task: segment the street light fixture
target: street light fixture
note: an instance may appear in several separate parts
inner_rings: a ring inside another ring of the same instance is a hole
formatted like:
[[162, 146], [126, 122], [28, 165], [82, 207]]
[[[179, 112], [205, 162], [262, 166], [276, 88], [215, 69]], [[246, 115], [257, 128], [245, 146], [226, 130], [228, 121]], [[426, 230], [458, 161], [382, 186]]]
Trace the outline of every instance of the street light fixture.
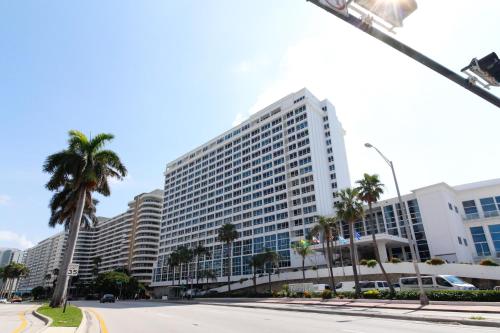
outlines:
[[[484, 84], [477, 85], [477, 80], [469, 75], [465, 78], [437, 62], [405, 44], [383, 32], [380, 28], [393, 33], [395, 28], [403, 26], [403, 20], [417, 9], [417, 5], [415, 0], [306, 0], [327, 11], [338, 18], [346, 22], [397, 50], [475, 94], [487, 101], [500, 108], [500, 98], [482, 88], [493, 84], [486, 85]], [[498, 81], [498, 70], [496, 73], [496, 81]], [[489, 57], [494, 60], [494, 56], [490, 55], [486, 57]], [[357, 13], [353, 16], [350, 12]], [[380, 19], [374, 18], [374, 15]]]
[[423, 288], [422, 280], [417, 260], [417, 247], [411, 231], [409, 220], [407, 216], [406, 210], [400, 194], [400, 192], [394, 168], [393, 162], [384, 156], [381, 151], [371, 144], [369, 143], [365, 143], [365, 147], [375, 149], [378, 153], [390, 167], [392, 172], [393, 177], [397, 193], [399, 203], [402, 214], [403, 221], [409, 243], [410, 250], [415, 271], [417, 278], [419, 288], [420, 292], [420, 301], [421, 305], [429, 305], [429, 300]]

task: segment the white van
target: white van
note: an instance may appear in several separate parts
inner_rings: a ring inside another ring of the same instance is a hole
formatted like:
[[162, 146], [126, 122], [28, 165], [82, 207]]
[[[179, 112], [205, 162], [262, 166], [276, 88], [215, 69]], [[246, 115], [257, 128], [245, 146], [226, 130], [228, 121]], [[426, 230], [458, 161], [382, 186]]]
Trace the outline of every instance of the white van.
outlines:
[[[422, 284], [424, 289], [431, 290], [473, 290], [477, 289], [474, 285], [467, 283], [458, 277], [451, 275], [436, 275], [434, 276], [422, 276]], [[403, 277], [405, 278], [400, 278], [399, 283], [402, 290], [410, 290], [419, 288], [417, 278], [415, 277]]]
[[[361, 291], [362, 292], [369, 290], [375, 290], [373, 289], [382, 290], [389, 290], [389, 286], [387, 282], [385, 281], [360, 281], [359, 283]], [[355, 291], [355, 285], [354, 281], [344, 281], [346, 282], [341, 282], [336, 284], [336, 290], [340, 292]]]
[[313, 292], [318, 293], [323, 292], [325, 290], [331, 290], [330, 286], [327, 284], [314, 284], [313, 287]]

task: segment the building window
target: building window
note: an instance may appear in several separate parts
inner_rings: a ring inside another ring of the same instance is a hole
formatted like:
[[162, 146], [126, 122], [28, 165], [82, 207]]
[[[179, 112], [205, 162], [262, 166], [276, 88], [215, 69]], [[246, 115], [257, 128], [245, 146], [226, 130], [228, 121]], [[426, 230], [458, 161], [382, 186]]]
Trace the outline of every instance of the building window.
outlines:
[[479, 217], [478, 211], [474, 200], [469, 200], [467, 201], [463, 201], [462, 203], [465, 213], [466, 219], [478, 219]]
[[472, 236], [472, 237], [476, 250], [478, 256], [490, 256], [491, 254], [490, 249], [485, 236], [483, 227], [481, 226], [477, 226], [479, 227], [472, 227], [470, 228]]
[[452, 204], [450, 203], [448, 203], [448, 206], [450, 210], [453, 210]]
[[495, 224], [497, 225], [490, 225], [488, 226], [490, 233], [495, 249], [496, 252], [500, 252], [500, 224]]
[[483, 211], [485, 217], [489, 217], [498, 216], [499, 214], [493, 197], [488, 197], [490, 198], [481, 198], [480, 201]]
[[461, 246], [462, 244], [462, 240], [460, 236], [458, 236], [458, 242]]

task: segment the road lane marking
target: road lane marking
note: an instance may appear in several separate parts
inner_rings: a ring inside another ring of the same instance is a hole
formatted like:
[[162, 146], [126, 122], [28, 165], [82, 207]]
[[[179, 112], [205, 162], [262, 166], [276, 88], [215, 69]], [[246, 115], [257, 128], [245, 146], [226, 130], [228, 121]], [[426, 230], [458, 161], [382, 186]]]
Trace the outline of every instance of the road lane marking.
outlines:
[[28, 325], [28, 322], [25, 317], [25, 313], [24, 312], [20, 312], [18, 315], [21, 321], [21, 324], [11, 332], [14, 333], [19, 333], [23, 331]]
[[91, 312], [96, 316], [99, 322], [100, 328], [100, 332], [103, 333], [109, 333], [105, 323], [103, 319], [99, 314], [98, 312], [92, 309], [87, 309]]

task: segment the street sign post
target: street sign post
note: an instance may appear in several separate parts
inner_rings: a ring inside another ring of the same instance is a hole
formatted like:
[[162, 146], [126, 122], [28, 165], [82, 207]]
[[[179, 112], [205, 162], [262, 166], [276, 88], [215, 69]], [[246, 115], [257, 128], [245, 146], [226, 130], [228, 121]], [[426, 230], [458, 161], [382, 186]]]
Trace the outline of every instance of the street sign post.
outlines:
[[70, 276], [78, 276], [79, 268], [79, 264], [76, 264], [72, 263], [68, 265], [68, 270], [67, 275]]
[[79, 264], [70, 263], [68, 266], [68, 268], [67, 275], [70, 277], [68, 281], [68, 290], [66, 294], [65, 300], [64, 302], [63, 313], [65, 313], [67, 304], [68, 297], [67, 293], [69, 292], [69, 288], [71, 284], [71, 280], [73, 276], [78, 276], [79, 268]]

